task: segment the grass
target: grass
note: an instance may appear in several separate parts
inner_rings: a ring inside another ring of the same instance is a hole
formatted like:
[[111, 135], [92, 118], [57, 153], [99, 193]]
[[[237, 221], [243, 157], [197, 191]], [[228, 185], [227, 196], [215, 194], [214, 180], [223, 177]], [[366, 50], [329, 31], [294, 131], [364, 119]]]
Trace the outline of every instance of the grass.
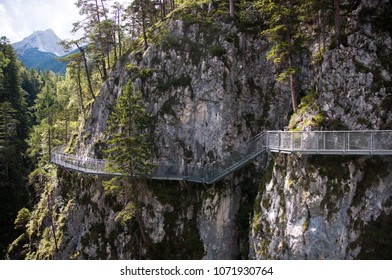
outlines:
[[296, 113], [293, 114], [290, 120], [289, 125], [289, 129], [292, 131], [301, 131], [305, 127], [311, 126], [316, 127], [323, 125], [325, 118], [324, 114], [319, 108], [317, 104], [317, 94], [315, 90], [310, 90], [301, 100]]

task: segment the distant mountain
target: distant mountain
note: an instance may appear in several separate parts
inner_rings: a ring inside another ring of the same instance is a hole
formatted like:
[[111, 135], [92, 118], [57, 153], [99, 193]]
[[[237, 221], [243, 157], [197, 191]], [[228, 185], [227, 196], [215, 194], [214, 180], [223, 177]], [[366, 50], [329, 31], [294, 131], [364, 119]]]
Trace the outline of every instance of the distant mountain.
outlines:
[[13, 46], [19, 58], [26, 67], [31, 68], [40, 69], [43, 71], [50, 70], [56, 73], [61, 74], [65, 74], [66, 64], [58, 60], [58, 57], [64, 56], [68, 53], [62, 46], [58, 44], [61, 40], [54, 32], [53, 30], [49, 29], [44, 31], [36, 31], [32, 34], [24, 39], [20, 42], [14, 43]]
[[49, 70], [55, 73], [63, 75], [65, 74], [67, 64], [58, 60], [59, 57], [52, 53], [47, 52], [43, 52], [35, 48], [25, 49], [22, 53], [16, 51], [19, 58], [26, 67], [29, 68], [41, 69], [43, 71]]
[[61, 40], [51, 29], [48, 29], [44, 31], [36, 31], [32, 34], [24, 39], [20, 42], [14, 43], [13, 46], [19, 53], [23, 53], [23, 52], [32, 48], [37, 48], [39, 51], [44, 52], [52, 53], [58, 56], [62, 56], [67, 54], [67, 52], [62, 45], [58, 45]]

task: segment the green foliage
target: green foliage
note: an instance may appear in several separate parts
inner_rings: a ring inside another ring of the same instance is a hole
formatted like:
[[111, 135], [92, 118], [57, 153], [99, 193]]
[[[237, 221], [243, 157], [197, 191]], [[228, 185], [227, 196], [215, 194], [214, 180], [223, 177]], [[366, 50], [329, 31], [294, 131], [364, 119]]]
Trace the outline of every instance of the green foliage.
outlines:
[[308, 217], [304, 222], [303, 227], [303, 231], [305, 231], [303, 232], [308, 231], [310, 224], [310, 218]]
[[213, 45], [209, 50], [210, 54], [213, 56], [221, 57], [226, 54], [226, 49], [224, 49], [221, 45], [217, 44]]
[[51, 53], [41, 51], [35, 48], [31, 48], [24, 51], [19, 56], [20, 59], [27, 68], [45, 71], [51, 71], [60, 75], [64, 75], [66, 70], [66, 63], [60, 61], [56, 55]]
[[108, 170], [121, 173], [123, 174], [122, 178], [128, 179], [148, 175], [151, 171], [152, 166], [151, 161], [153, 155], [152, 140], [148, 130], [151, 123], [151, 119], [144, 108], [142, 97], [140, 91], [134, 89], [133, 83], [130, 80], [123, 89], [122, 93], [119, 97], [113, 111], [110, 115], [108, 123], [108, 127], [106, 133], [108, 137], [108, 149], [105, 151], [108, 156]]
[[288, 58], [300, 50], [304, 39], [300, 28], [301, 24], [299, 17], [300, 15], [300, 7], [294, 3], [298, 1], [263, 0], [260, 4], [260, 11], [266, 17], [268, 24], [268, 28], [263, 31], [263, 35], [267, 36], [273, 44], [273, 46], [267, 57], [269, 60], [273, 60], [275, 64], [287, 63]]
[[[140, 91], [135, 89], [132, 81], [128, 81], [128, 83], [124, 86], [115, 106], [109, 117], [106, 133], [108, 140], [108, 149], [104, 151], [108, 158], [106, 167], [109, 171], [121, 173], [121, 176], [116, 177], [109, 181], [104, 183], [106, 192], [111, 194], [123, 196], [127, 203], [124, 209], [119, 212], [116, 217], [116, 221], [125, 226], [135, 227], [135, 232], [142, 232], [142, 223], [140, 219], [141, 206], [138, 197], [140, 190], [139, 180], [149, 175], [154, 165], [152, 164], [153, 150], [153, 143], [149, 132], [149, 128], [151, 124], [151, 118], [146, 111], [144, 107], [142, 96]], [[132, 71], [139, 71], [131, 65], [127, 67]]]
[[358, 259], [365, 260], [390, 260], [392, 257], [392, 215], [382, 212], [377, 218], [376, 220], [368, 222], [361, 231], [361, 235], [359, 238], [359, 244], [358, 244], [361, 249], [360, 253], [358, 255]]
[[278, 82], [282, 82], [289, 79], [293, 111], [296, 112], [297, 108], [297, 96], [295, 82], [295, 77], [299, 69], [295, 64], [295, 59], [303, 49], [303, 45], [306, 38], [304, 33], [302, 31], [302, 24], [300, 18], [302, 2], [298, 3], [294, 0], [287, 1], [279, 0], [262, 0], [259, 2], [260, 12], [264, 15], [268, 27], [262, 32], [269, 40], [273, 45], [267, 55], [267, 59], [273, 61], [273, 63], [279, 67], [279, 71], [277, 79]]
[[317, 103], [317, 94], [315, 90], [310, 90], [303, 98], [302, 96], [301, 102], [298, 107], [298, 111], [292, 115], [289, 124], [289, 129], [295, 131], [299, 131], [303, 130], [303, 128], [311, 126], [316, 127], [320, 127], [325, 122], [325, 118], [324, 114], [320, 109]]
[[135, 217], [137, 209], [134, 203], [130, 202], [128, 202], [124, 208], [119, 212], [117, 214], [115, 218], [115, 221], [120, 223], [123, 227], [126, 227], [131, 221]]
[[37, 94], [42, 90], [43, 84], [43, 79], [42, 74], [34, 69], [27, 70], [29, 69], [23, 67], [21, 70], [22, 88], [26, 93], [27, 91], [27, 105], [28, 107], [32, 107], [36, 98]]
[[320, 47], [318, 51], [314, 54], [312, 60], [313, 64], [320, 64], [322, 62], [325, 51], [325, 48], [324, 47]]
[[348, 165], [352, 159], [347, 156], [342, 156], [338, 155], [334, 156], [326, 156], [316, 155], [318, 156], [313, 156], [309, 158], [309, 164], [316, 168], [321, 176], [325, 176], [330, 178], [331, 185], [334, 181], [338, 183], [335, 187], [342, 189], [340, 183], [349, 180], [350, 176]]
[[373, 7], [363, 7], [360, 11], [358, 16], [360, 21], [364, 23], [371, 23], [375, 30], [381, 32], [389, 32], [391, 35], [392, 25], [392, 17], [391, 19], [392, 8], [391, 4], [387, 2], [378, 4], [377, 8]]
[[19, 231], [14, 229], [14, 221], [19, 210], [28, 204], [28, 193], [25, 184], [26, 175], [25, 170], [27, 164], [24, 155], [26, 147], [25, 139], [29, 128], [28, 126], [29, 118], [27, 110], [25, 93], [21, 87], [20, 66], [13, 49], [8, 40], [4, 36], [0, 40], [0, 189], [1, 193], [0, 200], [1, 225], [0, 230], [0, 258], [4, 257], [7, 250], [7, 245], [20, 235]]
[[139, 67], [131, 63], [130, 63], [126, 65], [126, 68], [130, 75], [132, 75], [132, 78], [136, 79], [139, 78], [143, 80], [149, 77], [153, 74], [155, 70], [147, 68], [142, 69]]
[[154, 165], [152, 164], [153, 150], [153, 143], [148, 129], [151, 124], [151, 119], [144, 108], [142, 97], [140, 91], [134, 89], [133, 83], [130, 80], [125, 86], [122, 93], [118, 98], [117, 103], [109, 117], [107, 130], [106, 131], [108, 148], [105, 152], [107, 156], [107, 170], [114, 172], [121, 173], [121, 177], [116, 177], [104, 184], [106, 191], [116, 193], [124, 193], [129, 200], [137, 197], [137, 185], [138, 179], [149, 175]]
[[15, 224], [15, 228], [20, 229], [24, 229], [29, 221], [31, 216], [31, 215], [30, 211], [26, 208], [22, 208], [18, 213], [17, 217], [14, 223]]

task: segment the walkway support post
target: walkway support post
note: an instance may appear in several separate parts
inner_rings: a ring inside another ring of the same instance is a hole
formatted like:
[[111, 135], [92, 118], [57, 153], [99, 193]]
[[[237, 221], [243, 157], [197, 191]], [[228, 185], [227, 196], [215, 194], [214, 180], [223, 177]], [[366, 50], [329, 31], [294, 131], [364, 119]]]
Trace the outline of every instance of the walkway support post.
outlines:
[[371, 131], [371, 142], [370, 140], [371, 147], [370, 152], [371, 150], [371, 154], [373, 154], [373, 150], [374, 148], [373, 144], [374, 140], [374, 133], [375, 132]]

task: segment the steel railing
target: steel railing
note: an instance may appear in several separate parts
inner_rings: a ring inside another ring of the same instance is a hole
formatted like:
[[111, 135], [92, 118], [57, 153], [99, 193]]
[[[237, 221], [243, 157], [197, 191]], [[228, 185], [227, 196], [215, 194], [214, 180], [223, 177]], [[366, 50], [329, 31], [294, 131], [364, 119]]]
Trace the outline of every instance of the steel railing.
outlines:
[[278, 152], [291, 153], [296, 152], [306, 154], [352, 154], [356, 155], [369, 154], [385, 155], [392, 154], [392, 131], [384, 130], [373, 131], [369, 130], [365, 131], [293, 131], [267, 131], [266, 141], [268, 149], [273, 152]]
[[[217, 181], [239, 169], [265, 151], [265, 132], [262, 132], [246, 142], [241, 144], [236, 150], [222, 159], [213, 163], [204, 166], [200, 165], [181, 164], [171, 163], [154, 163], [150, 174], [139, 174], [142, 176], [153, 179], [180, 180], [185, 180], [194, 182], [210, 184]], [[105, 160], [94, 159], [86, 157], [82, 157], [64, 153], [62, 148], [55, 148], [51, 154], [51, 162], [68, 169], [89, 174], [102, 175], [109, 175], [118, 176], [122, 174], [108, 171]]]
[[[373, 131], [367, 131], [266, 131], [259, 134], [248, 141], [243, 143], [231, 153], [220, 160], [206, 165], [198, 165], [167, 163], [154, 163], [154, 166], [149, 174], [139, 174], [142, 176], [153, 179], [178, 180], [184, 180], [201, 183], [211, 184], [218, 181], [246, 165], [267, 150], [273, 152], [312, 154], [343, 154], [364, 155], [368, 154], [381, 155], [392, 155], [392, 131], [385, 130]], [[56, 164], [68, 169], [89, 174], [119, 176], [120, 173], [112, 172], [108, 171], [106, 161], [73, 155], [64, 153], [62, 148], [55, 148], [51, 154], [51, 161]]]

